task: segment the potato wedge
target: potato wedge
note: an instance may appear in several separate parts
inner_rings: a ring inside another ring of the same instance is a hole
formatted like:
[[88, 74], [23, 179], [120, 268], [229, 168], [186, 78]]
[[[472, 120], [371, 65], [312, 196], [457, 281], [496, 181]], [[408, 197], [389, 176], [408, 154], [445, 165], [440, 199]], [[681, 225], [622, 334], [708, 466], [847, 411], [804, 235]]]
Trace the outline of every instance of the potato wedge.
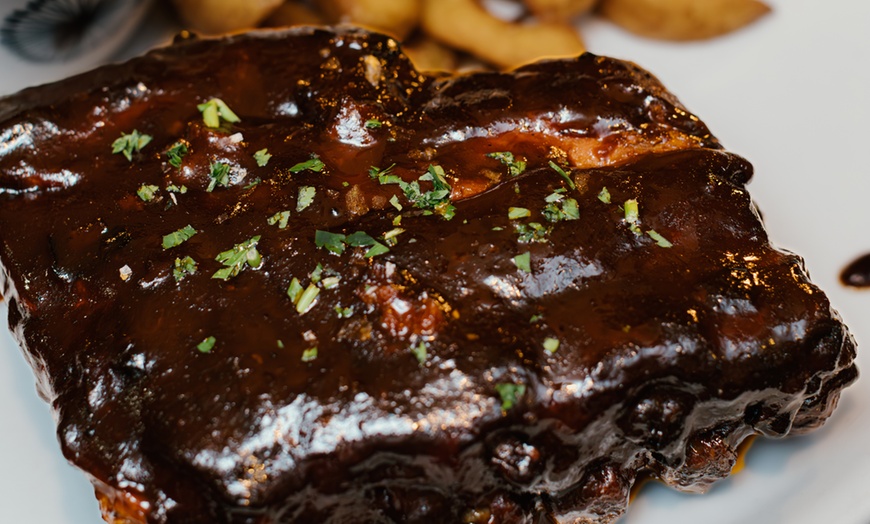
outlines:
[[567, 21], [579, 15], [583, 14], [592, 10], [598, 2], [598, 0], [524, 0], [526, 7], [537, 17], [542, 20], [551, 21]]
[[670, 40], [695, 40], [711, 38], [736, 30], [756, 20], [771, 11], [769, 7], [759, 0], [602, 0], [599, 9], [603, 15], [624, 28], [636, 34], [648, 37]]
[[297, 25], [324, 25], [326, 22], [323, 16], [307, 5], [291, 1], [287, 1], [269, 15], [262, 25], [269, 27], [283, 27]]
[[282, 4], [284, 0], [173, 0], [176, 7], [185, 24], [191, 29], [208, 34], [222, 33], [255, 27], [275, 9]]
[[430, 38], [426, 37], [415, 38], [401, 46], [403, 50], [418, 70], [423, 71], [453, 71], [457, 66], [457, 57], [454, 51]]
[[506, 22], [491, 15], [474, 0], [424, 0], [423, 5], [422, 27], [429, 35], [447, 45], [470, 53], [486, 61], [503, 68], [510, 68], [545, 57], [575, 56], [584, 52], [585, 48], [579, 34], [567, 25], [543, 22], [528, 25]]
[[400, 39], [406, 38], [416, 26], [420, 18], [421, 6], [421, 0], [322, 0], [317, 2], [330, 22], [351, 23], [384, 32]]

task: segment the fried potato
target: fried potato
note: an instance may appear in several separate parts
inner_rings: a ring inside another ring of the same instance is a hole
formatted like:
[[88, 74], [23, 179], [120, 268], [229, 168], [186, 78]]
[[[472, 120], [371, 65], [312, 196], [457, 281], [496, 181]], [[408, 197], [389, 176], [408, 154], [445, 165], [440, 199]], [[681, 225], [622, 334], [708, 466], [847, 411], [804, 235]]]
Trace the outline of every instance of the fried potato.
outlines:
[[307, 5], [291, 1], [287, 1], [270, 14], [270, 16], [261, 24], [268, 27], [283, 27], [297, 25], [324, 25], [326, 22], [323, 16]]
[[351, 23], [387, 33], [400, 39], [404, 39], [416, 26], [420, 18], [421, 6], [421, 0], [321, 0], [318, 4], [331, 22]]
[[447, 45], [470, 53], [488, 62], [504, 68], [514, 67], [543, 57], [574, 56], [581, 54], [585, 49], [581, 38], [574, 29], [566, 25], [542, 22], [531, 25], [510, 23], [494, 17], [473, 0], [423, 0], [422, 26], [429, 35]]
[[602, 0], [599, 9], [603, 15], [624, 28], [637, 34], [648, 37], [671, 40], [694, 40], [710, 38], [724, 34], [749, 24], [770, 11], [767, 5], [757, 0]]
[[542, 20], [551, 21], [566, 21], [592, 10], [598, 2], [598, 0], [524, 0], [526, 7], [537, 17]]
[[272, 11], [282, 4], [284, 0], [173, 0], [178, 11], [183, 20], [191, 29], [204, 33], [211, 34], [227, 32], [254, 27], [267, 17]]
[[421, 71], [453, 71], [457, 66], [457, 54], [450, 49], [431, 39], [426, 37], [416, 38], [402, 45], [402, 49], [408, 56], [417, 69]]

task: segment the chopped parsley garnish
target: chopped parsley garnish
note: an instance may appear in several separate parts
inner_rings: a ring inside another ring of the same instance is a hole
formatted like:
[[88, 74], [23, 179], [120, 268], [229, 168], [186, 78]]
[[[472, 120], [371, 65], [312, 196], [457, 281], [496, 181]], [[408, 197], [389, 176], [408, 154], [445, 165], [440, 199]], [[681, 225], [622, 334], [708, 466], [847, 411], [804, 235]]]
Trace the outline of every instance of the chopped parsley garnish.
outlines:
[[405, 232], [405, 229], [397, 227], [384, 233], [383, 237], [385, 242], [390, 246], [395, 246], [397, 242], [397, 236]]
[[410, 349], [411, 352], [415, 357], [421, 365], [424, 364], [427, 358], [427, 347], [425, 341], [421, 341], [415, 346], [411, 346]]
[[155, 195], [159, 191], [159, 187], [154, 185], [143, 185], [137, 190], [137, 194], [142, 201], [148, 202], [154, 199]]
[[340, 282], [341, 278], [340, 276], [330, 276], [322, 279], [322, 287], [327, 290], [332, 289], [338, 286]]
[[308, 170], [316, 172], [321, 172], [325, 166], [325, 165], [319, 158], [313, 157], [308, 160], [296, 164], [290, 168], [290, 173], [298, 173], [303, 171]]
[[329, 231], [316, 230], [315, 235], [315, 245], [319, 248], [325, 248], [332, 253], [340, 255], [344, 252], [345, 248], [344, 240], [346, 239], [346, 236], [342, 234], [327, 232]]
[[384, 169], [381, 169], [375, 166], [371, 166], [368, 171], [370, 178], [378, 180], [379, 184], [383, 185], [392, 184], [399, 184], [404, 182], [399, 176], [392, 174], [392, 170], [396, 167], [395, 163]]
[[305, 313], [310, 310], [313, 306], [317, 297], [321, 290], [312, 282], [298, 297], [295, 302], [296, 310], [300, 315]]
[[[400, 188], [408, 199], [413, 203], [415, 207], [440, 214], [448, 221], [455, 216], [455, 208], [450, 202], [449, 197], [452, 189], [446, 179], [445, 173], [442, 167], [437, 165], [430, 165], [427, 172], [416, 181], [409, 183], [398, 181]], [[432, 181], [433, 187], [432, 191], [422, 192], [418, 181]]]
[[527, 273], [531, 273], [531, 265], [530, 252], [526, 252], [521, 254], [514, 257], [513, 260], [514, 263], [518, 269]]
[[188, 144], [184, 141], [179, 140], [172, 145], [165, 153], [168, 158], [168, 163], [175, 168], [181, 168], [183, 157], [188, 154], [189, 150]]
[[547, 203], [542, 211], [546, 219], [551, 222], [557, 222], [565, 220], [575, 220], [579, 219], [579, 206], [576, 200], [572, 198], [565, 198], [563, 194], [565, 189], [560, 189], [551, 194], [545, 199]]
[[215, 259], [226, 267], [215, 272], [211, 278], [226, 280], [236, 276], [244, 269], [245, 265], [254, 269], [258, 268], [262, 263], [262, 257], [256, 248], [261, 236], [257, 235], [241, 243], [237, 244], [231, 249], [218, 254]]
[[508, 207], [508, 218], [512, 220], [516, 220], [517, 219], [531, 216], [531, 213], [529, 209], [520, 207]]
[[377, 119], [370, 119], [365, 122], [365, 127], [368, 129], [377, 129], [382, 127], [383, 123]]
[[651, 229], [646, 232], [654, 241], [656, 241], [657, 245], [663, 248], [670, 248], [674, 245], [660, 234], [655, 231]]
[[389, 248], [363, 231], [359, 231], [346, 236], [346, 235], [317, 230], [315, 233], [315, 246], [322, 247], [335, 254], [342, 254], [347, 246], [356, 247], [368, 247], [370, 248], [363, 256], [369, 258], [389, 252]]
[[307, 363], [312, 361], [316, 359], [318, 355], [318, 347], [314, 347], [304, 350], [301, 358], [302, 362], [306, 362]]
[[541, 224], [537, 222], [531, 222], [527, 224], [515, 224], [514, 227], [519, 236], [518, 240], [522, 243], [527, 243], [536, 242], [543, 243], [547, 242], [547, 235], [551, 232], [551, 228], [545, 227]]
[[195, 274], [197, 270], [197, 262], [189, 256], [182, 258], [176, 258], [174, 263], [173, 275], [177, 283], [178, 282], [182, 281], [186, 276]]
[[521, 160], [516, 160], [515, 156], [510, 152], [493, 152], [486, 155], [487, 157], [495, 159], [499, 161], [504, 165], [508, 167], [510, 176], [513, 177], [517, 176], [524, 172], [526, 168], [526, 162]]
[[298, 191], [298, 195], [296, 209], [297, 212], [300, 212], [310, 206], [314, 199], [316, 192], [316, 188], [312, 186], [301, 186]]
[[398, 196], [394, 194], [390, 199], [389, 201], [397, 211], [402, 211], [403, 207], [399, 202], [398, 197]]
[[639, 208], [637, 200], [633, 199], [625, 200], [624, 207], [624, 212], [625, 222], [629, 225], [629, 229], [638, 236], [642, 234], [641, 230], [639, 226], [640, 221], [639, 216]]
[[194, 236], [198, 232], [190, 225], [188, 225], [176, 231], [163, 236], [162, 243], [163, 250], [177, 246]]
[[261, 179], [260, 177], [257, 177], [243, 187], [243, 189], [248, 190], [253, 188], [260, 184], [262, 180]]
[[286, 293], [287, 295], [295, 305], [298, 301], [304, 289], [298, 279], [299, 278], [294, 277], [291, 281]]
[[165, 188], [169, 192], [183, 194], [187, 193], [188, 189], [185, 185], [183, 185], [179, 187], [173, 184], [170, 185]]
[[284, 349], [285, 347], [285, 346], [282, 340], [278, 339], [276, 342], [276, 346], [280, 349]]
[[568, 184], [571, 189], [576, 189], [576, 186], [574, 182], [571, 178], [569, 174], [561, 167], [553, 161], [549, 161], [549, 166], [561, 176]]
[[197, 350], [202, 353], [210, 353], [215, 345], [217, 339], [213, 336], [209, 336], [200, 342], [196, 347]]
[[210, 170], [209, 175], [210, 181], [206, 191], [211, 192], [219, 185], [225, 187], [229, 185], [230, 166], [228, 164], [220, 162], [215, 162], [210, 164]]
[[322, 277], [323, 271], [324, 270], [322, 264], [318, 263], [313, 271], [309, 275], [311, 282], [315, 283], [319, 283]]
[[235, 123], [240, 122], [240, 118], [229, 108], [225, 102], [218, 98], [213, 98], [208, 101], [197, 105], [198, 110], [202, 113], [204, 124], [210, 128], [219, 128], [222, 120], [229, 123]]
[[259, 167], [263, 167], [267, 165], [272, 155], [268, 153], [268, 149], [264, 148], [254, 153], [253, 157]]
[[351, 306], [343, 308], [339, 306], [335, 306], [334, 309], [340, 319], [349, 318], [353, 315], [354, 311], [353, 307]]
[[140, 152], [146, 145], [152, 141], [153, 137], [149, 135], [140, 133], [134, 129], [130, 134], [123, 134], [112, 143], [112, 154], [122, 153], [126, 159], [132, 163], [132, 154], [135, 152]]
[[529, 323], [532, 324], [536, 323], [542, 319], [543, 317], [544, 316], [540, 314], [536, 314], [531, 317], [530, 318]]
[[287, 227], [291, 213], [288, 209], [284, 211], [281, 211], [273, 215], [266, 220], [269, 225], [277, 225], [280, 229], [284, 229]]
[[611, 202], [611, 196], [609, 191], [607, 187], [603, 187], [598, 195], [598, 199], [604, 203], [606, 204], [610, 204]]
[[495, 388], [501, 399], [501, 407], [502, 411], [508, 411], [513, 408], [515, 404], [519, 402], [524, 395], [527, 387], [523, 384], [507, 383], [500, 383], [495, 385]]
[[346, 237], [345, 241], [349, 246], [358, 247], [371, 247], [364, 255], [365, 258], [371, 258], [388, 252], [389, 248], [385, 245], [379, 242], [363, 231], [358, 231]]
[[551, 354], [555, 353], [558, 349], [560, 345], [560, 341], [556, 338], [548, 337], [543, 341], [543, 347], [547, 352]]

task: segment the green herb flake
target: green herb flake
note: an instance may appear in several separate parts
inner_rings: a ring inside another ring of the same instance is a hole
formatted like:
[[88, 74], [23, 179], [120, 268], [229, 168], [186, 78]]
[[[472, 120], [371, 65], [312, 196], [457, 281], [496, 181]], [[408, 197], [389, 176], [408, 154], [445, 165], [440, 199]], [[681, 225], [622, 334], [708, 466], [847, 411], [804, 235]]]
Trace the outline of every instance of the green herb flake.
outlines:
[[399, 184], [403, 182], [399, 176], [392, 174], [392, 170], [395, 168], [396, 164], [394, 163], [383, 170], [375, 166], [371, 166], [368, 171], [370, 178], [375, 179], [379, 182], [380, 185], [395, 184]]
[[520, 175], [526, 170], [526, 162], [521, 160], [516, 160], [515, 156], [510, 152], [493, 152], [486, 155], [486, 156], [497, 160], [509, 168], [509, 176], [514, 177]]
[[137, 194], [142, 201], [149, 202], [153, 200], [156, 194], [159, 190], [159, 187], [154, 185], [143, 185], [137, 190]]
[[268, 148], [263, 149], [259, 150], [254, 153], [253, 157], [259, 167], [265, 167], [268, 163], [272, 155], [268, 153]]
[[403, 208], [398, 199], [398, 196], [394, 194], [390, 199], [389, 201], [397, 211], [402, 211]]
[[518, 240], [522, 243], [529, 243], [533, 242], [544, 243], [548, 241], [547, 236], [551, 232], [551, 228], [545, 227], [541, 224], [537, 222], [531, 222], [527, 224], [514, 224], [514, 227], [519, 236]]
[[210, 128], [219, 128], [222, 120], [229, 123], [236, 123], [241, 121], [239, 117], [231, 110], [225, 102], [218, 98], [213, 98], [208, 101], [197, 105], [197, 108], [202, 114], [205, 125]]
[[501, 399], [501, 410], [504, 412], [508, 411], [514, 407], [524, 395], [527, 387], [523, 384], [507, 383], [500, 383], [495, 385], [495, 388]]
[[427, 347], [425, 341], [421, 341], [415, 346], [411, 346], [410, 349], [411, 352], [418, 361], [420, 365], [424, 364], [427, 358]]
[[217, 186], [227, 187], [229, 184], [230, 165], [220, 162], [215, 162], [210, 164], [210, 170], [209, 175], [210, 181], [206, 191], [211, 193], [215, 188]]
[[[404, 194], [417, 208], [437, 213], [447, 220], [452, 219], [455, 215], [455, 208], [450, 202], [449, 198], [452, 188], [446, 179], [446, 175], [442, 167], [437, 165], [430, 165], [427, 172], [415, 181], [408, 183], [401, 181], [397, 182]], [[432, 181], [433, 187], [432, 191], [422, 192], [419, 181]]]
[[309, 275], [311, 282], [316, 284], [320, 282], [324, 269], [322, 264], [318, 263], [313, 271]]
[[123, 134], [112, 143], [112, 154], [122, 153], [128, 161], [132, 162], [132, 154], [135, 152], [140, 152], [146, 145], [152, 141], [153, 137], [150, 135], [140, 133], [134, 129], [130, 134]]
[[[542, 213], [549, 222], [558, 222], [566, 220], [575, 220], [579, 219], [579, 206], [576, 200], [572, 198], [565, 198], [561, 194], [553, 193], [547, 200], [549, 203], [543, 208]], [[559, 197], [557, 198], [549, 198], [551, 197]]]
[[389, 248], [385, 245], [377, 241], [364, 255], [365, 258], [372, 258], [389, 252]]
[[543, 341], [543, 347], [546, 352], [550, 354], [554, 354], [558, 349], [560, 345], [560, 341], [556, 338], [548, 337]]
[[303, 171], [308, 170], [315, 172], [320, 172], [324, 169], [325, 165], [319, 158], [313, 157], [308, 160], [296, 164], [290, 168], [290, 173], [299, 173]]
[[177, 246], [194, 236], [198, 232], [190, 225], [188, 225], [176, 231], [163, 236], [162, 245], [164, 250]]
[[277, 347], [280, 349], [284, 349], [285, 347], [285, 346], [282, 340], [278, 339], [276, 342]]
[[314, 361], [318, 355], [318, 347], [314, 347], [304, 350], [301, 359], [301, 361], [306, 363]]
[[172, 145], [165, 153], [168, 159], [168, 163], [175, 168], [180, 168], [183, 161], [183, 157], [187, 155], [189, 151], [189, 146], [185, 141], [179, 140]]
[[674, 245], [660, 234], [654, 230], [650, 229], [647, 233], [654, 241], [656, 241], [657, 245], [663, 248], [670, 248]]
[[243, 189], [248, 190], [253, 188], [259, 185], [262, 181], [260, 177], [257, 177], [243, 187]]
[[191, 256], [186, 256], [183, 258], [176, 258], [174, 263], [173, 275], [177, 283], [181, 281], [189, 275], [195, 274], [198, 268], [197, 263]]
[[296, 311], [301, 315], [309, 311], [313, 306], [321, 290], [312, 282], [301, 294], [295, 304], [296, 306]]
[[299, 298], [304, 290], [299, 281], [295, 276], [291, 281], [286, 293], [287, 295], [295, 305], [298, 302]]
[[531, 316], [528, 323], [532, 324], [536, 323], [539, 321], [543, 319], [543, 315], [539, 314], [536, 314]]
[[311, 205], [315, 197], [316, 193], [316, 188], [312, 186], [301, 186], [298, 191], [296, 210], [298, 212], [302, 211]]
[[637, 200], [633, 199], [625, 200], [624, 206], [623, 204], [625, 221], [629, 225], [629, 229], [638, 236], [642, 234], [641, 230], [639, 226], [640, 221], [639, 216], [639, 206]]
[[530, 252], [526, 252], [521, 254], [514, 257], [513, 260], [514, 263], [518, 269], [527, 273], [531, 273], [531, 263]]
[[611, 196], [609, 191], [607, 187], [605, 187], [607, 186], [603, 187], [598, 195], [598, 199], [604, 203], [606, 204], [610, 204], [611, 202]]
[[553, 161], [549, 161], [549, 166], [555, 171], [567, 182], [569, 186], [572, 190], [576, 189], [576, 186], [574, 182], [571, 178], [569, 174], [561, 167]]
[[237, 244], [231, 249], [218, 254], [215, 259], [226, 267], [216, 272], [212, 275], [212, 279], [218, 279], [227, 280], [238, 275], [247, 266], [256, 269], [262, 264], [262, 257], [256, 248], [261, 236], [257, 235], [241, 243]]
[[377, 119], [370, 119], [365, 122], [365, 127], [368, 129], [377, 129], [382, 127], [383, 123]]
[[340, 306], [335, 306], [333, 310], [337, 313], [338, 317], [342, 319], [349, 318], [352, 316], [354, 311], [352, 306], [343, 308]]
[[281, 211], [273, 215], [266, 220], [269, 225], [277, 225], [279, 229], [284, 229], [287, 227], [291, 213], [288, 209], [284, 211]]
[[171, 184], [165, 188], [169, 192], [182, 194], [186, 194], [188, 190], [188, 188], [184, 185], [180, 186], [180, 187], [173, 184]]
[[520, 207], [508, 207], [508, 218], [512, 220], [516, 220], [517, 219], [531, 216], [531, 213], [529, 209]]
[[213, 336], [209, 336], [200, 342], [196, 347], [199, 352], [207, 354], [211, 352], [214, 347], [217, 339]]
[[344, 252], [345, 248], [344, 242], [347, 237], [342, 234], [333, 233], [326, 231], [316, 230], [315, 235], [315, 245], [319, 248], [324, 248], [333, 253], [340, 255]]
[[339, 285], [341, 278], [340, 276], [331, 276], [323, 279], [321, 284], [323, 288], [328, 290], [335, 288]]

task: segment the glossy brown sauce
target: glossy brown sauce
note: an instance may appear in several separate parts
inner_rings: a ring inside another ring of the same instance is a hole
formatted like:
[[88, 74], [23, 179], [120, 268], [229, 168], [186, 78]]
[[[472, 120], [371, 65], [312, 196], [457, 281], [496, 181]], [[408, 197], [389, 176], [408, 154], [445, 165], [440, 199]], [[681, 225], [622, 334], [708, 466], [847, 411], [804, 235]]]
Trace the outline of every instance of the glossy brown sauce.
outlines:
[[846, 266], [840, 274], [840, 279], [841, 283], [849, 287], [864, 288], [870, 287], [870, 253], [857, 258]]
[[[591, 55], [527, 66], [516, 71], [434, 79], [415, 72], [390, 38], [354, 31], [301, 30], [210, 41], [188, 41], [129, 62], [0, 100], [0, 287], [9, 301], [10, 321], [58, 414], [60, 442], [67, 457], [93, 477], [107, 512], [151, 523], [530, 522], [545, 518], [608, 520], [623, 512], [638, 471], [683, 489], [700, 489], [730, 472], [744, 437], [758, 433], [779, 436], [816, 427], [831, 413], [840, 389], [856, 378], [853, 341], [822, 293], [809, 282], [798, 257], [771, 248], [745, 189], [753, 168], [741, 157], [723, 152], [711, 133], [650, 75], [632, 64]], [[456, 216], [451, 219], [419, 208], [398, 186], [370, 178], [368, 168], [393, 166], [392, 174], [429, 192], [433, 183], [417, 179], [435, 165], [444, 170]], [[260, 261], [226, 281], [211, 276], [223, 268], [216, 255], [257, 236]], [[317, 231], [348, 235], [362, 231], [390, 246], [383, 254], [366, 258], [368, 247], [346, 246], [341, 255], [316, 246]], [[242, 119], [216, 130], [205, 126], [196, 105], [220, 96]], [[134, 129], [154, 137], [131, 161], [110, 151], [115, 138]], [[293, 278], [320, 291], [302, 314], [286, 291]], [[571, 199], [577, 204], [574, 219], [548, 220], [547, 204]], [[210, 165], [218, 160], [232, 167], [228, 183], [208, 192]], [[507, 151], [528, 163], [515, 178], [491, 153]], [[176, 282], [173, 261], [187, 255], [198, 261], [197, 273]], [[180, 139], [190, 147], [179, 168], [168, 165], [165, 151]], [[163, 237], [188, 225], [197, 231], [188, 241], [164, 250]], [[322, 171], [291, 170], [314, 155], [324, 163]], [[158, 198], [147, 202], [136, 195], [143, 184], [159, 187]], [[317, 191], [311, 205], [299, 210], [300, 193], [307, 187]], [[266, 221], [281, 211], [291, 211], [286, 229]], [[639, 202], [638, 224], [626, 221], [625, 205]], [[505, 410], [505, 386], [525, 388]], [[273, 156], [264, 167], [252, 155], [263, 147]], [[170, 195], [167, 186], [184, 184], [188, 192]], [[649, 232], [654, 230], [672, 245], [664, 248]], [[209, 336], [216, 340], [206, 351], [196, 349]], [[549, 165], [563, 165], [567, 180]]]

